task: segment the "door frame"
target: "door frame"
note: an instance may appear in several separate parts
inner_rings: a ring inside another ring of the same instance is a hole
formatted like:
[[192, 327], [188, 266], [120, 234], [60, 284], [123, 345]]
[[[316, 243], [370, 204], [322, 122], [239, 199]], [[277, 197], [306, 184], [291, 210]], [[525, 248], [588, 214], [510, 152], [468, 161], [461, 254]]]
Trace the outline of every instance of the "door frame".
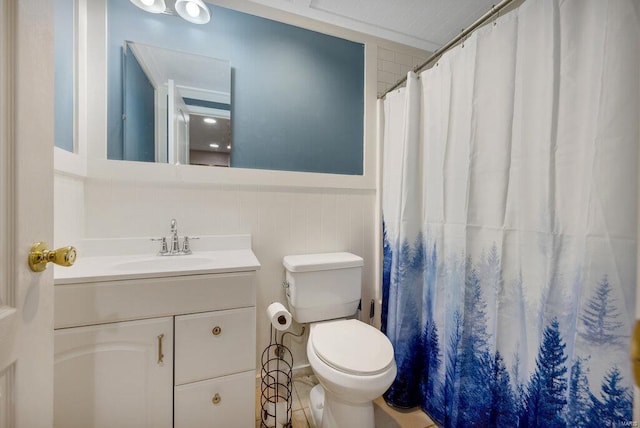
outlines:
[[[13, 2], [8, 0], [0, 0], [0, 61], [0, 344], [9, 342], [17, 310], [15, 306], [15, 291], [13, 269], [13, 254], [9, 251], [10, 245], [14, 240], [12, 224], [13, 224], [14, 176], [13, 164], [8, 160], [13, 159], [13, 110], [14, 91], [12, 83], [14, 79], [13, 70], [9, 65], [14, 63], [15, 57], [13, 36], [15, 32], [13, 17], [15, 13]], [[0, 427], [13, 427], [15, 423], [15, 416], [13, 406], [15, 399], [15, 363], [5, 366], [0, 364]], [[0, 349], [0, 361], [11, 359], [1, 354], [9, 351]]]

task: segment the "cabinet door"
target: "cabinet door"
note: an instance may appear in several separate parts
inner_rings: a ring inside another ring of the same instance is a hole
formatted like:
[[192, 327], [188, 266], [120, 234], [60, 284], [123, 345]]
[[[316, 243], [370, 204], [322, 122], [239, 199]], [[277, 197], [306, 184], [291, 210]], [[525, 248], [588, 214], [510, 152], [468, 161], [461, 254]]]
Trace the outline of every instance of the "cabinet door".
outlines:
[[255, 366], [255, 348], [256, 328], [255, 307], [250, 307], [191, 315], [177, 316], [175, 322], [175, 384], [179, 385], [248, 370], [253, 370]]
[[55, 351], [54, 376], [54, 426], [58, 428], [113, 428], [155, 428], [172, 427], [173, 318], [163, 318], [56, 330], [54, 342]]
[[175, 428], [206, 428], [213, 427], [236, 428], [250, 428], [255, 426], [255, 371], [250, 371], [193, 383], [175, 387]]

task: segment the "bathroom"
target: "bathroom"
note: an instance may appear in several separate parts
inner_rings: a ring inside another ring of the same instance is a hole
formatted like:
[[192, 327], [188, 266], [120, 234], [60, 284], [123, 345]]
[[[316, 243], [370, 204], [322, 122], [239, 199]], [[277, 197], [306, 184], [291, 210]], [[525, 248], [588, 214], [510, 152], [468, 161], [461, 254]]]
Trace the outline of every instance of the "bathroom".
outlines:
[[[80, 258], [84, 257], [80, 241], [169, 236], [171, 219], [176, 219], [180, 236], [250, 235], [250, 247], [261, 265], [255, 272], [256, 343], [255, 368], [259, 374], [261, 351], [269, 344], [270, 328], [265, 309], [272, 302], [285, 303], [283, 256], [347, 251], [363, 258], [360, 320], [381, 326], [383, 269], [382, 226], [383, 151], [377, 98], [459, 32], [460, 28], [452, 29], [439, 43], [414, 47], [406, 38], [405, 42], [365, 34], [365, 29], [350, 21], [344, 27], [327, 23], [326, 15], [316, 11], [316, 19], [298, 15], [294, 5], [283, 11], [269, 6], [285, 2], [217, 1], [209, 2], [213, 24], [219, 7], [286, 24], [360, 44], [363, 50], [362, 60], [363, 74], [360, 171], [345, 174], [240, 168], [198, 167], [107, 161], [107, 111], [105, 42], [95, 30], [105, 26], [103, 17], [91, 14], [96, 2], [80, 2], [79, 13], [86, 14], [87, 22], [79, 23], [79, 31], [91, 32], [92, 38], [73, 41], [77, 54], [74, 74], [78, 76], [72, 133], [77, 154], [70, 154], [58, 148], [26, 165], [17, 162], [14, 173], [19, 190], [14, 218], [37, 226], [27, 228], [23, 225], [14, 229], [21, 246], [48, 239], [54, 248], [70, 245], [78, 246]], [[46, 103], [29, 102], [16, 107], [20, 119], [30, 112], [45, 119], [46, 127], [20, 126], [16, 139], [20, 143], [15, 156], [29, 158], [42, 150], [41, 142], [54, 140], [53, 111], [61, 111], [54, 102], [53, 61], [21, 54], [45, 44], [44, 52], [53, 52], [54, 12], [35, 1], [3, 2], [3, 14], [19, 13], [16, 28], [17, 57], [16, 90], [20, 99], [47, 99]], [[23, 273], [17, 290], [0, 294], [0, 309], [4, 301], [10, 307], [29, 301], [24, 312], [42, 319], [47, 328], [38, 334], [49, 354], [53, 354], [53, 277], [49, 271], [49, 279]], [[288, 337], [285, 343], [293, 353], [294, 374], [304, 380], [313, 379], [306, 352], [307, 331], [301, 338]], [[21, 406], [29, 400], [20, 398], [13, 417], [17, 426], [51, 426], [54, 406], [43, 405], [43, 410], [30, 415]], [[402, 424], [403, 419], [416, 417], [410, 412], [375, 408], [378, 426], [432, 426], [427, 419]], [[53, 361], [35, 361], [45, 374], [32, 370], [43, 388], [31, 398], [45, 404], [54, 400], [53, 380], [43, 381], [53, 370]], [[492, 2], [477, 2], [461, 28], [466, 27], [492, 8]], [[293, 411], [296, 426], [310, 426], [304, 397]], [[16, 376], [11, 370], [2, 371], [0, 391], [4, 391]], [[53, 179], [35, 185], [28, 180], [50, 170]], [[1, 355], [0, 368], [12, 366], [17, 354]], [[30, 210], [31, 205], [50, 213], [52, 225]], [[44, 189], [45, 196], [34, 202], [26, 195], [37, 188]], [[14, 265], [22, 267], [28, 248], [20, 248]], [[134, 15], [152, 20], [128, 2]], [[191, 242], [195, 253], [205, 240]], [[291, 331], [298, 334], [302, 327], [294, 322]], [[369, 320], [369, 304], [373, 302], [373, 319]], [[34, 345], [25, 339], [17, 348]], [[304, 383], [297, 383], [299, 391], [306, 391]], [[35, 312], [32, 298], [41, 303]], [[333, 14], [331, 22], [344, 23]], [[164, 16], [168, 20], [180, 21], [176, 16]], [[488, 21], [500, 23], [498, 15]], [[37, 281], [48, 286], [38, 288]]]

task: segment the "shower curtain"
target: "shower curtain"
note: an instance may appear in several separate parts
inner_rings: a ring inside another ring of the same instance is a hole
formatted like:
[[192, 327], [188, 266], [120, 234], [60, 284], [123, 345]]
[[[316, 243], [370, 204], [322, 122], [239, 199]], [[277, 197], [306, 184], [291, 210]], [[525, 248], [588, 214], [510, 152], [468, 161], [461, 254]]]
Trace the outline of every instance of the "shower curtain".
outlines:
[[409, 73], [407, 87], [387, 95], [384, 102], [383, 169], [383, 329], [394, 345], [399, 374], [384, 398], [396, 407], [420, 406], [444, 427], [484, 427], [631, 426], [632, 382], [627, 350], [635, 312], [638, 146], [640, 142], [640, 50], [637, 2], [633, 0], [527, 0], [522, 6], [480, 29], [419, 76]]

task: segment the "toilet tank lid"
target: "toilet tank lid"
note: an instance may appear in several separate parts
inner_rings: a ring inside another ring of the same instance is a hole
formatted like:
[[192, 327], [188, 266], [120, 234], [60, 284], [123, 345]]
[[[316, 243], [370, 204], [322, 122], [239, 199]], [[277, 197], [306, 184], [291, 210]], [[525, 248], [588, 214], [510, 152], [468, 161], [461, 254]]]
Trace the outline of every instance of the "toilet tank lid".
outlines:
[[363, 266], [363, 259], [357, 255], [346, 252], [337, 252], [333, 253], [308, 254], [304, 255], [291, 255], [283, 257], [283, 264], [286, 269], [291, 272], [304, 272], [359, 267]]

